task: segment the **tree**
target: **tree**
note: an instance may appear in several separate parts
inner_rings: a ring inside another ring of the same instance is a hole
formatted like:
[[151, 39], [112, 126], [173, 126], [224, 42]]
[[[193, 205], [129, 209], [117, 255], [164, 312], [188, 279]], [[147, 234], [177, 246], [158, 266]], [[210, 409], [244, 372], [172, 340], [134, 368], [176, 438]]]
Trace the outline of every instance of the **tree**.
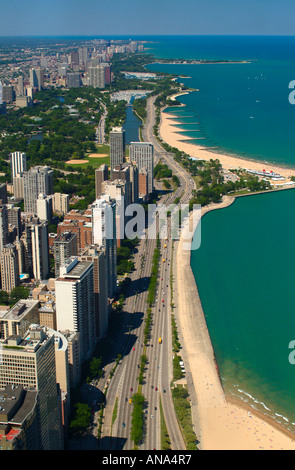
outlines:
[[22, 286], [17, 286], [11, 291], [10, 296], [10, 300], [9, 302], [11, 306], [18, 302], [19, 300], [28, 298], [30, 293], [30, 290]]

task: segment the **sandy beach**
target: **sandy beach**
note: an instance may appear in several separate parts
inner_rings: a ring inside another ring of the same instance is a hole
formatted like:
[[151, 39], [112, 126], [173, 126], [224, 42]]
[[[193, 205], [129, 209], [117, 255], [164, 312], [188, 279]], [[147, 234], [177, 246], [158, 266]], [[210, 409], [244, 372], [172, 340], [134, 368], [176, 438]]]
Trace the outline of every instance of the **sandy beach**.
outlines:
[[[295, 450], [295, 435], [290, 433], [276, 422], [257, 412], [243, 403], [225, 395], [219, 376], [214, 354], [194, 276], [190, 267], [191, 251], [187, 244], [187, 240], [180, 239], [177, 248], [177, 274], [176, 278], [177, 286], [178, 319], [183, 338], [198, 403], [198, 422], [200, 427], [199, 436], [201, 450]], [[181, 141], [183, 137], [175, 126], [175, 116], [162, 112], [161, 117], [160, 136], [166, 142], [193, 157], [206, 160], [218, 158], [224, 169], [237, 168], [272, 171], [288, 178], [295, 174], [294, 170], [215, 153], [201, 147]], [[226, 207], [234, 202], [234, 197], [224, 195], [223, 202], [202, 208], [201, 217], [208, 211]]]
[[[219, 376], [212, 346], [195, 280], [190, 265], [191, 251], [185, 244], [187, 240], [179, 239], [177, 250], [177, 274], [176, 279], [178, 296], [177, 300], [179, 328], [181, 329], [198, 403], [198, 409], [200, 428], [200, 450], [295, 450], [295, 436], [290, 433], [278, 424], [240, 402], [236, 403], [225, 395]], [[220, 204], [215, 204], [202, 208], [202, 216], [210, 210], [219, 209], [226, 207], [234, 202], [234, 197], [226, 196]], [[185, 297], [182, 292], [186, 292]]]
[[[249, 160], [211, 151], [201, 145], [191, 144], [187, 142], [190, 138], [179, 133], [184, 131], [176, 126], [178, 123], [175, 115], [170, 114], [166, 112], [161, 114], [161, 121], [159, 133], [162, 139], [172, 147], [176, 147], [181, 151], [183, 151], [192, 157], [208, 161], [211, 159], [219, 159], [220, 162], [225, 170], [234, 169], [244, 169], [261, 171], [265, 170], [267, 172], [272, 171], [286, 178], [290, 178], [291, 176], [295, 176], [295, 169], [284, 168], [277, 165]], [[171, 99], [177, 99], [177, 97], [188, 93], [180, 93], [182, 94], [173, 95]], [[182, 141], [186, 139], [186, 143]]]

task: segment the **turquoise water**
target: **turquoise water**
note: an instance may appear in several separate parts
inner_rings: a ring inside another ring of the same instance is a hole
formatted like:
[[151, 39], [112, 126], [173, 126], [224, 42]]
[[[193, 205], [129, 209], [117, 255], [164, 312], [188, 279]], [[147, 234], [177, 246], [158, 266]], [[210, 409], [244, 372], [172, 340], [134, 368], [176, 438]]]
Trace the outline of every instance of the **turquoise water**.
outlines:
[[[233, 205], [225, 209], [207, 213], [202, 221], [202, 241], [200, 249], [192, 252], [191, 264], [196, 280], [223, 384], [226, 390], [267, 414], [295, 432], [295, 366], [289, 362], [289, 344], [295, 337], [295, 272], [294, 268], [295, 254], [294, 246], [295, 224], [294, 216], [295, 190], [287, 190], [281, 192], [238, 198]], [[152, 64], [148, 69], [184, 75], [179, 81], [200, 90], [177, 98], [187, 106], [180, 108], [174, 107], [167, 110], [175, 115], [175, 122], [182, 130], [183, 139], [193, 136], [195, 143], [205, 145], [217, 151], [291, 167], [295, 166], [294, 136], [295, 108], [288, 101], [289, 92], [288, 83], [295, 78], [295, 38], [241, 38], [188, 38], [159, 38], [153, 45], [153, 51], [158, 57], [177, 58], [251, 60], [246, 64], [174, 65]]]
[[[254, 160], [266, 161], [288, 166], [295, 166], [295, 154], [293, 134], [295, 118], [295, 106], [289, 103], [289, 83], [295, 76], [293, 69], [293, 63], [267, 60], [242, 64], [165, 65], [155, 64], [148, 67], [152, 70], [162, 71], [178, 74], [186, 74], [189, 78], [178, 79], [187, 86], [200, 90], [178, 97], [179, 101], [186, 105], [182, 112], [175, 115], [182, 123], [195, 125], [196, 132], [201, 133], [204, 140], [201, 144], [210, 147], [218, 147], [218, 152], [250, 158]], [[189, 137], [195, 137], [191, 131]]]
[[[295, 217], [290, 208], [295, 206], [295, 190], [288, 190], [279, 192], [239, 198], [228, 208], [206, 214], [202, 220], [202, 237], [200, 249], [192, 251], [191, 265], [198, 287], [208, 327], [219, 366], [220, 373], [226, 390], [239, 396], [261, 411], [267, 412], [283, 424], [295, 423], [295, 366], [289, 363], [289, 344], [295, 337], [295, 272], [293, 268], [295, 261], [294, 241], [295, 237]], [[283, 415], [289, 422], [278, 418], [275, 413]]]
[[133, 111], [133, 110], [132, 106], [126, 106], [126, 119], [123, 125], [123, 127], [125, 131], [126, 144], [129, 145], [131, 141], [132, 142], [138, 142], [139, 140], [139, 129], [141, 125], [141, 121], [136, 115]]

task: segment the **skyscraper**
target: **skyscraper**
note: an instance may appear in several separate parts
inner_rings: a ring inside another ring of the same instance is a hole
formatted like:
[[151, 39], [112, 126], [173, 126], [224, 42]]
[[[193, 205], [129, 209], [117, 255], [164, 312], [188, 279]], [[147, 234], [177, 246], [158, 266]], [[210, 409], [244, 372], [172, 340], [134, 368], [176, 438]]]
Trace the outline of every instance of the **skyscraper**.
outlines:
[[45, 328], [38, 325], [31, 325], [23, 337], [16, 335], [11, 336], [4, 341], [4, 347], [1, 352], [0, 371], [0, 389], [4, 389], [8, 384], [21, 385], [26, 389], [37, 390], [38, 394], [37, 398], [38, 416], [38, 434], [40, 442], [40, 448], [43, 450], [63, 450], [63, 441], [61, 419], [61, 409], [59, 389], [56, 380], [55, 349], [55, 338], [53, 334], [47, 332]]
[[11, 174], [12, 182], [13, 178], [19, 175], [23, 172], [27, 171], [27, 168], [26, 153], [17, 151], [10, 154]]
[[73, 73], [68, 73], [66, 74], [67, 82], [67, 87], [70, 88], [79, 88], [81, 85], [81, 76], [79, 72], [71, 72]]
[[53, 170], [46, 166], [35, 166], [28, 171], [23, 173], [24, 183], [24, 212], [32, 214], [37, 214], [37, 200], [40, 194], [48, 195], [53, 194]]
[[39, 91], [44, 88], [44, 71], [42, 68], [38, 68], [34, 69], [30, 69], [29, 76], [30, 74], [30, 86], [33, 88], [37, 88], [38, 90]]
[[105, 88], [105, 68], [100, 65], [96, 65], [98, 66], [89, 66], [88, 71], [89, 85], [94, 87], [95, 88]]
[[93, 245], [87, 248], [80, 258], [83, 261], [92, 261], [94, 265], [94, 292], [95, 310], [96, 332], [96, 338], [102, 338], [107, 333], [108, 325], [108, 301], [106, 256], [104, 248]]
[[9, 293], [19, 284], [19, 274], [18, 255], [15, 244], [8, 244], [4, 246], [0, 259], [1, 261], [1, 276], [2, 290], [3, 290]]
[[118, 165], [112, 169], [111, 174], [111, 180], [123, 180], [125, 183], [125, 190], [124, 194], [125, 200], [125, 207], [127, 207], [132, 201], [132, 190], [130, 178], [130, 167], [129, 163], [126, 163], [122, 165]]
[[108, 180], [108, 166], [104, 164], [95, 170], [95, 184], [96, 196], [96, 200], [102, 193], [102, 182]]
[[52, 195], [46, 196], [45, 195], [40, 193], [37, 199], [37, 215], [41, 222], [42, 221], [46, 221], [51, 222], [53, 215], [53, 207], [52, 201], [53, 197]]
[[4, 247], [8, 242], [8, 216], [7, 209], [6, 205], [2, 205], [1, 207], [0, 205], [0, 257], [1, 255]]
[[110, 135], [110, 163], [111, 171], [117, 166], [123, 164], [125, 159], [125, 130], [121, 127], [116, 127], [111, 130]]
[[153, 179], [154, 167], [154, 158], [153, 145], [148, 142], [131, 142], [130, 147], [130, 161], [135, 161], [138, 167], [139, 172], [145, 168], [148, 173], [148, 184], [149, 194], [153, 193], [154, 187]]
[[100, 246], [105, 248], [106, 256], [107, 275], [108, 293], [108, 298], [113, 298], [117, 285], [117, 252], [116, 229], [116, 201], [112, 200], [110, 196], [105, 195], [96, 200], [92, 205], [92, 228], [93, 244]]
[[86, 67], [88, 60], [88, 48], [86, 47], [82, 47], [78, 49], [79, 59], [79, 65], [80, 65], [84, 68]]
[[57, 330], [62, 331], [68, 330], [79, 334], [81, 361], [86, 360], [92, 353], [96, 343], [95, 320], [94, 285], [94, 269], [92, 261], [79, 261], [78, 257], [71, 257], [65, 264], [60, 267], [60, 274], [55, 283], [57, 322]]
[[55, 276], [58, 277], [59, 275], [59, 271], [60, 267], [65, 263], [67, 259], [73, 256], [77, 256], [78, 252], [77, 237], [77, 233], [68, 232], [64, 232], [58, 236], [55, 240], [53, 244], [53, 249], [55, 264]]
[[69, 195], [67, 194], [58, 193], [54, 193], [53, 202], [53, 211], [59, 213], [66, 214], [69, 210]]
[[47, 279], [49, 274], [49, 256], [48, 233], [48, 227], [47, 222], [40, 223], [38, 218], [37, 218], [25, 224], [25, 229], [22, 236], [22, 240], [25, 248], [25, 268], [27, 273], [33, 278], [39, 280]]

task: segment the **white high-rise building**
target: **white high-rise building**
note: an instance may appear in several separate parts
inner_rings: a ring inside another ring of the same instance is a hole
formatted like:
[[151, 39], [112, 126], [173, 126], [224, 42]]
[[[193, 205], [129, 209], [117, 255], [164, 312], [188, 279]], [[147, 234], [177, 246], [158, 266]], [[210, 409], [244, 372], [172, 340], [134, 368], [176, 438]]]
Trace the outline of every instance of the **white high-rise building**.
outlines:
[[109, 298], [113, 298], [117, 285], [117, 251], [116, 228], [116, 201], [112, 199], [107, 194], [97, 199], [92, 205], [92, 232], [93, 244], [105, 248], [106, 256], [108, 295]]
[[52, 206], [53, 206], [52, 202], [53, 196], [51, 195], [47, 196], [43, 194], [39, 194], [39, 196], [37, 200], [37, 214], [38, 218], [42, 221], [46, 221], [50, 222], [52, 219], [53, 214], [53, 210]]
[[27, 171], [27, 166], [26, 153], [17, 151], [18, 152], [15, 152], [11, 153], [10, 157], [11, 169], [11, 173], [12, 181], [14, 180], [12, 179], [23, 172]]
[[89, 261], [79, 261], [78, 257], [70, 257], [65, 264], [60, 267], [60, 274], [55, 283], [57, 322], [57, 331], [67, 331], [78, 332], [80, 345], [81, 361], [85, 360], [92, 354], [96, 341], [95, 316], [94, 287], [94, 269], [93, 262]]
[[35, 166], [28, 171], [23, 173], [24, 183], [24, 212], [32, 214], [37, 214], [37, 200], [40, 194], [44, 194], [45, 196], [53, 194], [53, 170], [46, 166]]

